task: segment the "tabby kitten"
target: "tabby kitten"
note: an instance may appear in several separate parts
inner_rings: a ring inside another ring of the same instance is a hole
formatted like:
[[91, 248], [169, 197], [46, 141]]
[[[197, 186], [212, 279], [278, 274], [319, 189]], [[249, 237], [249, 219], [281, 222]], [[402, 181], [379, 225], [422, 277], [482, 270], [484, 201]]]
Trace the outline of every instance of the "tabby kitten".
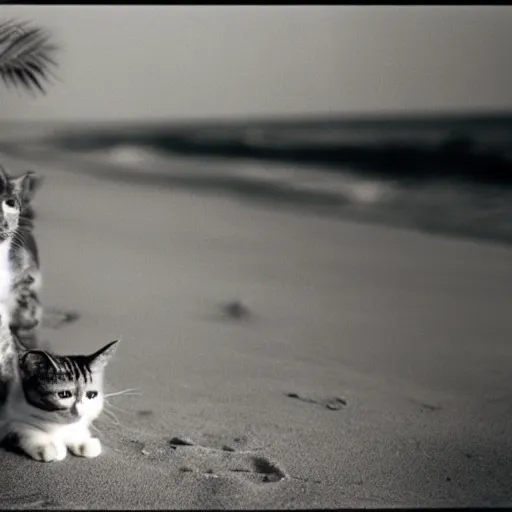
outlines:
[[8, 176], [4, 169], [0, 165], [0, 304], [6, 304], [9, 299], [17, 277], [30, 266], [30, 256], [26, 251], [22, 251], [19, 244], [17, 232], [20, 225], [20, 214], [28, 200], [29, 179], [30, 172], [15, 178]]
[[27, 345], [34, 345], [36, 328], [40, 325], [43, 313], [38, 294], [41, 286], [41, 277], [37, 247], [33, 234], [31, 201], [40, 183], [33, 172], [28, 172], [17, 178], [10, 177], [2, 166], [0, 166], [0, 196], [2, 208], [0, 210], [0, 303], [7, 304], [11, 327], [14, 333], [24, 339]]
[[27, 350], [18, 343], [8, 328], [3, 328], [0, 338], [0, 385], [0, 440], [4, 446], [21, 451], [35, 460], [47, 462], [65, 459], [68, 450], [74, 455], [90, 458], [98, 456], [101, 452], [100, 440], [92, 436], [89, 429], [103, 409], [103, 377], [105, 367], [116, 349], [118, 341], [111, 342], [93, 354], [86, 356], [63, 356], [40, 350]]

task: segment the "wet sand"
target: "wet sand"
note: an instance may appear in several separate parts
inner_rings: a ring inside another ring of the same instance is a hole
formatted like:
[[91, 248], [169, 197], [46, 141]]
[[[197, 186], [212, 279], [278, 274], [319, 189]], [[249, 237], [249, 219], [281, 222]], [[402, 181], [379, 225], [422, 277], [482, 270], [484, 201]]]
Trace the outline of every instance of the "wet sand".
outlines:
[[118, 422], [104, 413], [97, 425], [105, 452], [94, 461], [69, 457], [61, 463], [42, 464], [2, 451], [0, 504], [8, 508], [259, 508], [511, 505], [512, 438], [510, 377], [512, 366], [512, 249], [344, 221], [299, 209], [282, 210], [256, 201], [248, 203], [226, 196], [106, 179], [69, 159], [30, 162], [7, 157], [4, 161], [17, 173], [29, 164], [46, 178], [36, 200], [36, 228], [44, 274], [43, 301], [48, 310], [79, 313], [74, 322], [49, 322], [42, 335], [59, 353], [91, 352], [119, 336], [123, 341], [107, 373], [107, 391], [137, 388], [142, 395], [111, 397], [110, 402]]

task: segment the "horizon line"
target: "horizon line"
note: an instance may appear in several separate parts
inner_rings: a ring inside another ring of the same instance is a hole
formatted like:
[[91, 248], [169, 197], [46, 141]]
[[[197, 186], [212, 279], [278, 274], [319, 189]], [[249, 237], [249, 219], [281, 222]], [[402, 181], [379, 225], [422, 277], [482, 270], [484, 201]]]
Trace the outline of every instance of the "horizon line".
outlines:
[[1, 119], [0, 124], [10, 124], [14, 123], [25, 124], [82, 124], [86, 125], [101, 124], [105, 125], [126, 124], [158, 124], [193, 125], [202, 124], [206, 125], [217, 124], [275, 124], [329, 122], [355, 123], [396, 121], [425, 122], [448, 120], [456, 121], [461, 120], [488, 121], [505, 120], [512, 118], [512, 109], [482, 108], [475, 109], [429, 110], [389, 110], [377, 112], [332, 112], [262, 115], [251, 114], [230, 116], [188, 117], [139, 117], [91, 119], [73, 119], [59, 118], [37, 119]]

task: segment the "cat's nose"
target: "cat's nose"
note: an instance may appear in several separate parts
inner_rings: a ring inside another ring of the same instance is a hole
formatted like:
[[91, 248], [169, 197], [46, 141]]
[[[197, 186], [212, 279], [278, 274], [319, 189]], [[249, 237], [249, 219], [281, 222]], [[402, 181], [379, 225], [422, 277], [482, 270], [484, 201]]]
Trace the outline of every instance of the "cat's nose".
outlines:
[[73, 409], [73, 414], [77, 417], [81, 417], [83, 410], [82, 404], [80, 403], [76, 403]]
[[79, 399], [81, 400], [76, 400], [73, 406], [74, 411], [78, 413], [79, 413], [81, 409], [83, 406], [83, 400]]

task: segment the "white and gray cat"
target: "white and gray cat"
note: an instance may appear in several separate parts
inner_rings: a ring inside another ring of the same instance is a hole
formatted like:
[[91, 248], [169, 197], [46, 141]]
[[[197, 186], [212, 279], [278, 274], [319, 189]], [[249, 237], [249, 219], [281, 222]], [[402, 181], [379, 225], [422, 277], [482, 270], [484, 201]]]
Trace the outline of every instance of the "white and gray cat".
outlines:
[[41, 321], [42, 315], [42, 309], [38, 296], [42, 282], [37, 247], [33, 234], [31, 201], [36, 189], [34, 185], [37, 181], [33, 172], [28, 172], [18, 177], [9, 176], [4, 168], [0, 164], [0, 304], [6, 305], [11, 329], [18, 335], [35, 342], [35, 332]]
[[118, 341], [111, 342], [93, 354], [63, 356], [40, 350], [27, 349], [21, 345], [0, 316], [0, 402], [0, 443], [8, 449], [21, 451], [35, 460], [47, 462], [63, 460], [69, 450], [73, 455], [91, 458], [101, 454], [101, 444], [98, 438], [92, 436], [90, 430], [93, 422], [100, 414], [104, 405], [103, 380], [105, 367], [116, 349]]

